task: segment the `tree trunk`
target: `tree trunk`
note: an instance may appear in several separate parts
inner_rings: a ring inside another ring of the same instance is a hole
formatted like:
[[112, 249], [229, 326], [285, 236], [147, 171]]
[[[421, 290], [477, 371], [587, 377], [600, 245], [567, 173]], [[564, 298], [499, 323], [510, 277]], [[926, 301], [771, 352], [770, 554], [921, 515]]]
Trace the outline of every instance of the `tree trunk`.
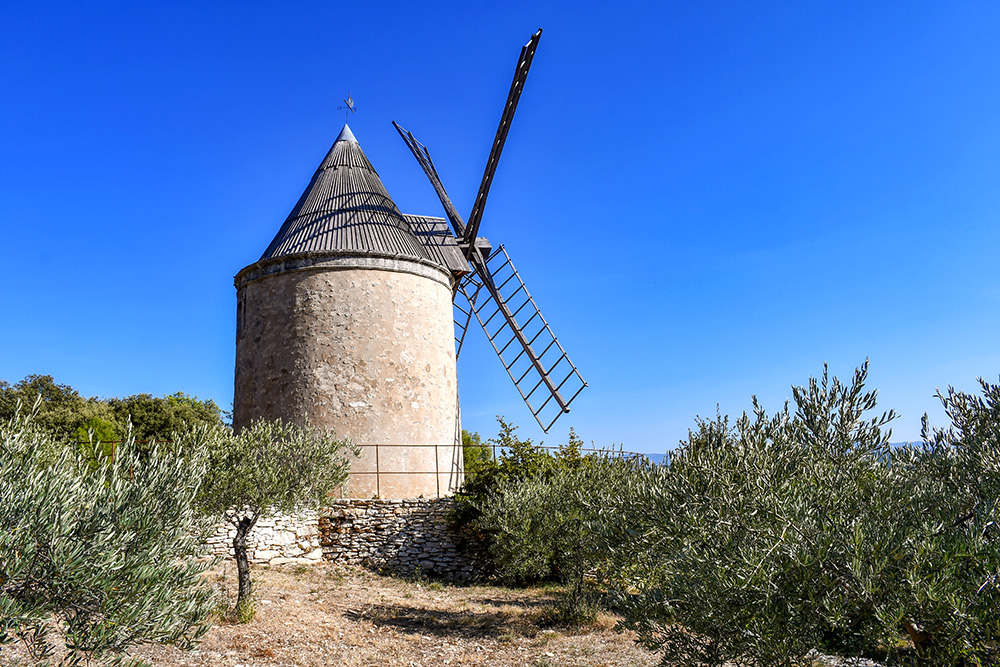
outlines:
[[247, 612], [251, 603], [251, 595], [252, 591], [246, 545], [246, 537], [256, 522], [256, 513], [253, 518], [247, 517], [240, 518], [233, 544], [234, 552], [238, 573], [238, 597], [236, 607], [238, 617], [248, 621], [252, 616], [252, 611], [247, 618]]
[[910, 637], [916, 649], [919, 656], [925, 656], [932, 646], [933, 642], [933, 638], [932, 634], [919, 627], [916, 623], [911, 620], [907, 620], [902, 624]]

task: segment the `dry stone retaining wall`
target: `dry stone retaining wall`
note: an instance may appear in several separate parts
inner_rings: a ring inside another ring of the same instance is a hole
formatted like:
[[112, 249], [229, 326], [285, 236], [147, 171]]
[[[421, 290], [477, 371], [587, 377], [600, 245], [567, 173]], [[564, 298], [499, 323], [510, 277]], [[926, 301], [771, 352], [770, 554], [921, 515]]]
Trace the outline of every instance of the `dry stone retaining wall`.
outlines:
[[[319, 521], [319, 513], [307, 509], [293, 514], [277, 514], [260, 519], [247, 538], [248, 557], [252, 563], [267, 563], [276, 565], [287, 563], [306, 563], [319, 562], [323, 557], [323, 551], [320, 544]], [[236, 532], [236, 527], [229, 523], [218, 524], [207, 543], [211, 554], [230, 558], [234, 557], [232, 545]]]
[[342, 500], [325, 509], [319, 523], [324, 558], [337, 563], [354, 564], [403, 575], [417, 575], [462, 580], [482, 577], [485, 561], [477, 543], [452, 529], [447, 522], [447, 515], [455, 503], [451, 498], [429, 499], [375, 500]]
[[[445, 517], [455, 504], [451, 498], [347, 500], [335, 501], [318, 513], [307, 511], [291, 515], [277, 515], [260, 521], [247, 538], [248, 555], [252, 562], [269, 564], [330, 562], [363, 566], [375, 570], [409, 576], [415, 575], [458, 580], [476, 579], [483, 576], [486, 562], [478, 543], [450, 527]], [[227, 525], [219, 525], [208, 544], [213, 554], [232, 557], [232, 545], [235, 529]]]

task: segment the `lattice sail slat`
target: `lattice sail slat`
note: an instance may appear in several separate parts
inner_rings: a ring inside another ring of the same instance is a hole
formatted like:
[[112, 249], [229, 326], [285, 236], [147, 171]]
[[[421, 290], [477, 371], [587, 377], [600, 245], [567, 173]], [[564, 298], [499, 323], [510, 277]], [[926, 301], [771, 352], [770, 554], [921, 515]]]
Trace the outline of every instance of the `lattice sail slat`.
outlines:
[[[486, 261], [487, 280], [478, 272], [466, 275], [458, 288], [467, 299], [469, 310], [456, 306], [457, 311], [475, 315], [518, 391], [543, 430], [547, 432], [560, 416], [569, 411], [569, 406], [587, 384], [554, 335], [520, 277], [502, 244]], [[456, 339], [459, 350], [471, 317]]]

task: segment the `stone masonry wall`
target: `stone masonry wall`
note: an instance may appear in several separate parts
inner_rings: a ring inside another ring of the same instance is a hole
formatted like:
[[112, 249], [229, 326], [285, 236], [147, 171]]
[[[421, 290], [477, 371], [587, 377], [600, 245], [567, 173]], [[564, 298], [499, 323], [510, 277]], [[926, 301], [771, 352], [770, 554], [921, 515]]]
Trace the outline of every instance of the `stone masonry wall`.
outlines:
[[[260, 520], [247, 538], [248, 556], [253, 563], [283, 564], [290, 563], [317, 563], [323, 560], [340, 564], [359, 565], [375, 570], [407, 576], [417, 575], [461, 581], [480, 578], [485, 570], [485, 559], [477, 543], [450, 528], [445, 517], [455, 504], [452, 498], [399, 499], [370, 500], [346, 499], [334, 501], [320, 512], [306, 511], [290, 515], [278, 515]], [[211, 554], [231, 558], [235, 529], [228, 524], [220, 524], [208, 542]]]
[[459, 580], [468, 580], [482, 577], [485, 561], [477, 544], [449, 527], [446, 516], [455, 504], [451, 498], [420, 499], [342, 500], [325, 509], [319, 523], [324, 558], [337, 563], [362, 565], [369, 568], [408, 576], [417, 575]]
[[[276, 514], [260, 520], [247, 537], [248, 557], [252, 563], [265, 563], [277, 565], [287, 563], [318, 563], [323, 557], [323, 551], [320, 544], [319, 512], [303, 510], [294, 514]], [[229, 522], [217, 525], [213, 534], [207, 541], [211, 555], [234, 558], [232, 545], [236, 530]]]

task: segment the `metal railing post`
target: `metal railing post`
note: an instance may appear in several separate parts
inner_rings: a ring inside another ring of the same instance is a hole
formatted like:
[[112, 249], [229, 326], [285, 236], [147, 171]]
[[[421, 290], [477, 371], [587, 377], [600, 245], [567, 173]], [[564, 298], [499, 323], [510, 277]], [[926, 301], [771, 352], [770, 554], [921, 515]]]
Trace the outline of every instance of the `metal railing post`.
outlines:
[[378, 443], [375, 444], [376, 472], [376, 495], [381, 499], [380, 488], [380, 476], [379, 453], [379, 447]]
[[435, 462], [435, 470], [436, 492], [437, 497], [440, 498], [441, 497], [440, 490], [440, 481], [439, 462], [438, 445], [436, 440], [434, 444]]

